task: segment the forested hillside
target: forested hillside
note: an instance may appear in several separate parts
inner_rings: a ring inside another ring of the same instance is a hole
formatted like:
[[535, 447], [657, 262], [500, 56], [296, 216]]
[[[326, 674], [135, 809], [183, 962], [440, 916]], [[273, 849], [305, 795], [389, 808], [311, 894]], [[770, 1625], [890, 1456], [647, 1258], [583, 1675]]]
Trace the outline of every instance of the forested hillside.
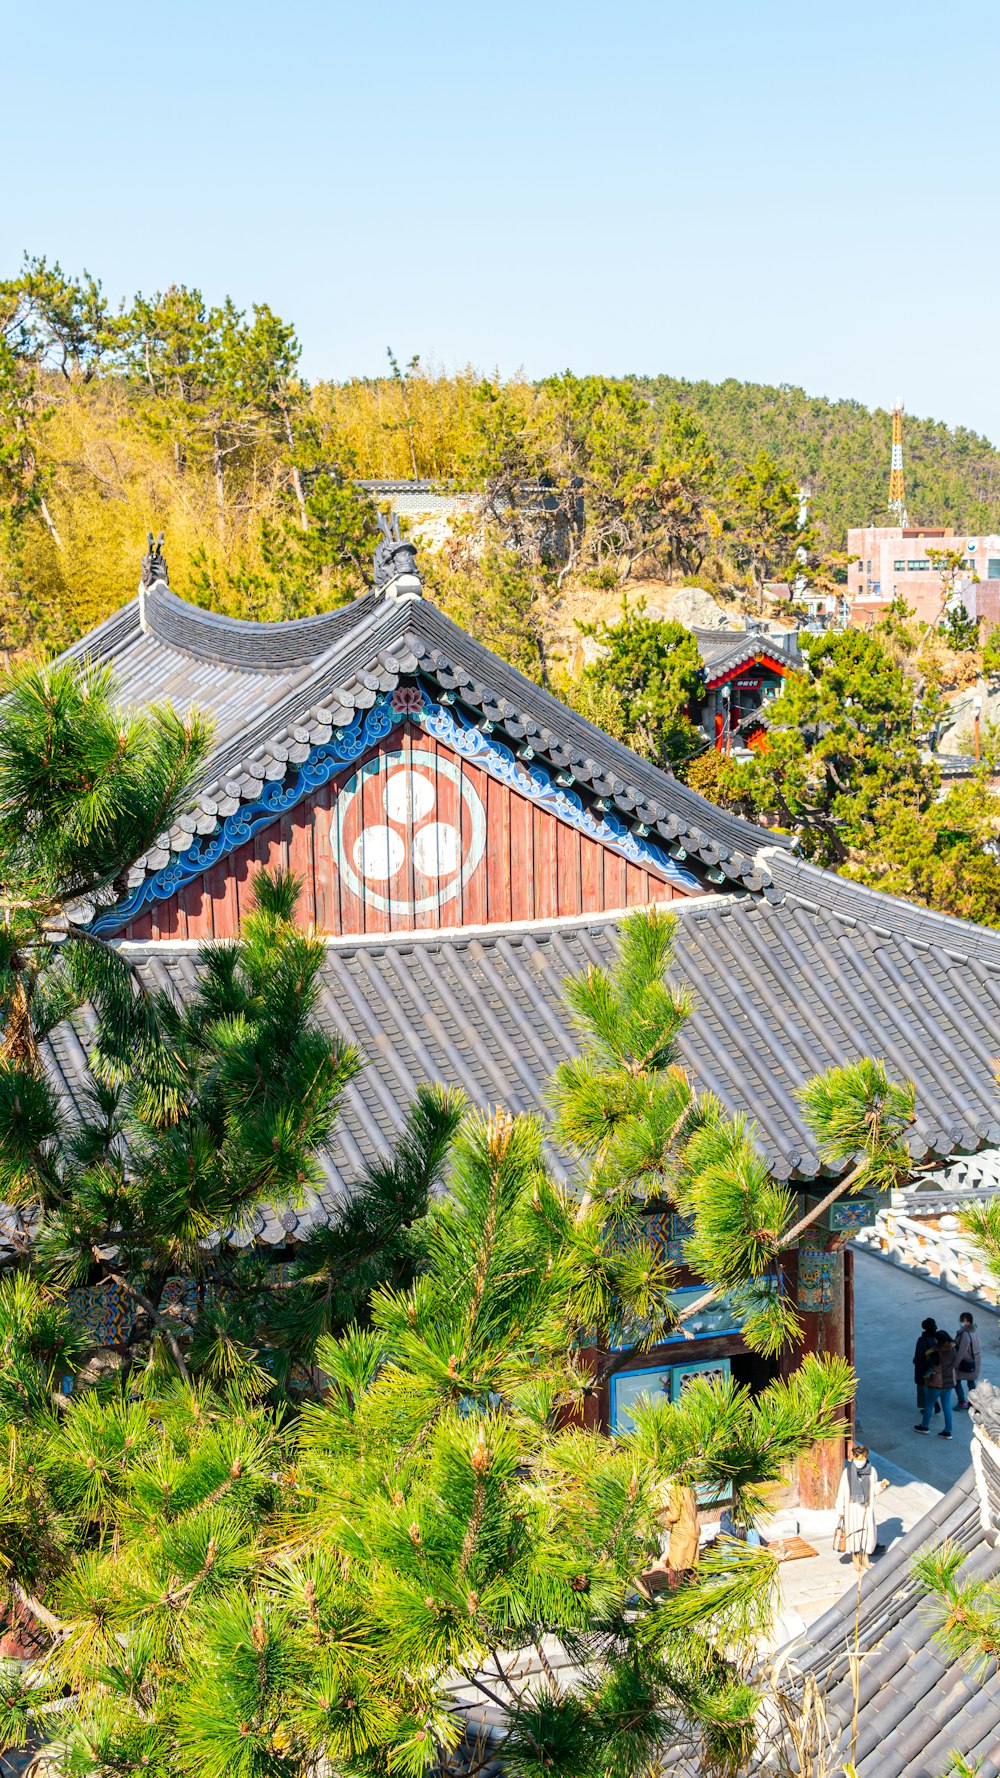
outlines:
[[[693, 582], [762, 610], [765, 585], [804, 577], [825, 588], [842, 579], [847, 526], [882, 513], [886, 491], [890, 416], [786, 388], [562, 374], [537, 383], [387, 360], [384, 377], [307, 384], [298, 371], [300, 349], [294, 327], [261, 303], [246, 315], [228, 301], [212, 309], [197, 290], [175, 286], [112, 309], [96, 280], [35, 259], [0, 285], [0, 648], [56, 650], [118, 606], [133, 591], [146, 532], [165, 530], [172, 582], [185, 595], [233, 614], [273, 619], [327, 607], [354, 596], [368, 582], [376, 511], [358, 480], [417, 476], [481, 492], [482, 511], [425, 570], [435, 597], [476, 621], [480, 632], [527, 671], [544, 677], [594, 590], [617, 610], [621, 591], [648, 580]], [[909, 502], [913, 517], [970, 531], [998, 526], [1000, 454], [970, 432], [909, 419], [906, 440]], [[524, 499], [524, 487], [543, 481], [551, 491], [546, 519]], [[811, 486], [810, 528], [798, 529], [798, 487], [804, 478]]]
[[[662, 411], [675, 401], [698, 417], [721, 463], [737, 465], [764, 449], [812, 489], [811, 517], [833, 548], [845, 548], [848, 527], [885, 518], [892, 414], [883, 408], [870, 410], [854, 400], [830, 401], [794, 387], [742, 383], [731, 377], [722, 383], [692, 382], [664, 376], [642, 380], [639, 385]], [[952, 429], [937, 421], [906, 415], [904, 441], [907, 496], [910, 516], [916, 523], [953, 525], [956, 530], [974, 533], [995, 529], [1000, 521], [1000, 453], [983, 437], [963, 427]]]

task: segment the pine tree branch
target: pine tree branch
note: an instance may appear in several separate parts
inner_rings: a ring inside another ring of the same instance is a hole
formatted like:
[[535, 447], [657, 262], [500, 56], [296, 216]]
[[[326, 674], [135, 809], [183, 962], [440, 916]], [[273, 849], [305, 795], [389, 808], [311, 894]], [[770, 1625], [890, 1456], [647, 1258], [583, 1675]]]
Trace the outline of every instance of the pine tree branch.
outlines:
[[166, 1591], [155, 1604], [149, 1606], [147, 1610], [154, 1610], [160, 1606], [180, 1604], [187, 1600], [201, 1582], [208, 1574], [214, 1564], [216, 1552], [216, 1541], [214, 1537], [209, 1540], [203, 1565], [191, 1581], [180, 1587]]
[[[815, 1223], [834, 1202], [855, 1183], [869, 1163], [867, 1158], [845, 1176], [803, 1217], [783, 1236], [780, 1251], [784, 1252], [811, 1226]], [[713, 1302], [722, 1294], [720, 1287], [714, 1286], [685, 1309], [677, 1318], [676, 1326], [680, 1326]]]
[[869, 1163], [867, 1159], [860, 1163], [825, 1195], [788, 1233], [783, 1239], [783, 1246], [788, 1247], [830, 1207], [845, 1191], [849, 1190], [862, 1174]]
[[[471, 1671], [467, 1668], [462, 1669], [467, 1680], [487, 1697], [502, 1713], [504, 1718], [509, 1721], [512, 1705], [519, 1710], [525, 1707], [525, 1697], [522, 1690], [517, 1689], [512, 1678], [506, 1671], [500, 1659], [498, 1651], [494, 1649], [491, 1654], [499, 1675], [509, 1694], [506, 1700], [484, 1681], [481, 1667]], [[528, 1730], [528, 1736], [539, 1757], [544, 1758], [543, 1748], [531, 1730]]]
[[497, 1161], [491, 1153], [490, 1160], [490, 1185], [480, 1245], [480, 1252], [467, 1312], [465, 1337], [462, 1344], [460, 1363], [463, 1367], [475, 1333], [477, 1319], [485, 1288], [492, 1246], [496, 1232], [497, 1214]]
[[18, 1581], [9, 1582], [12, 1593], [20, 1605], [26, 1610], [53, 1635], [63, 1638], [69, 1633], [68, 1627], [22, 1587]]
[[550, 1664], [544, 1650], [543, 1639], [533, 1637], [532, 1641], [538, 1657], [540, 1665], [552, 1689], [554, 1696], [558, 1693], [559, 1688], [555, 1673]]
[[179, 1344], [171, 1324], [161, 1311], [120, 1272], [113, 1269], [103, 1260], [97, 1247], [92, 1244], [91, 1250], [95, 1258], [106, 1267], [106, 1275], [123, 1288], [128, 1296], [144, 1310], [152, 1322], [164, 1335], [178, 1368], [182, 1380], [189, 1384], [191, 1379]]

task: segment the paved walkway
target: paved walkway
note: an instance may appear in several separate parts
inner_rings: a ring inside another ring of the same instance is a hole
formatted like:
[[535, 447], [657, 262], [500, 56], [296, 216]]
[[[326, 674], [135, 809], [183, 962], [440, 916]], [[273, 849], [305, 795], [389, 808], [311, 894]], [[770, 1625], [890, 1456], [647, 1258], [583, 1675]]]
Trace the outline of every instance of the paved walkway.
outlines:
[[[858, 1436], [869, 1444], [877, 1471], [891, 1483], [878, 1499], [879, 1542], [887, 1548], [915, 1525], [939, 1496], [955, 1482], [969, 1465], [970, 1415], [954, 1413], [954, 1436], [950, 1442], [936, 1437], [942, 1419], [938, 1415], [928, 1436], [913, 1431], [917, 1416], [911, 1356], [922, 1320], [929, 1315], [954, 1335], [960, 1314], [969, 1306], [976, 1320], [983, 1348], [983, 1376], [1000, 1385], [1000, 1318], [996, 1312], [970, 1304], [938, 1285], [858, 1251], [855, 1256], [855, 1361], [858, 1378], [856, 1424]], [[782, 1607], [773, 1642], [780, 1644], [822, 1615], [855, 1581], [849, 1558], [839, 1557], [832, 1549], [834, 1514], [791, 1509], [801, 1534], [817, 1551], [817, 1557], [781, 1565]]]
[[933, 1418], [931, 1435], [924, 1436], [912, 1430], [918, 1417], [911, 1359], [922, 1319], [931, 1315], [954, 1336], [962, 1311], [971, 1309], [982, 1341], [983, 1376], [1000, 1385], [1000, 1321], [996, 1312], [968, 1302], [938, 1285], [857, 1250], [855, 1254], [855, 1366], [857, 1373], [856, 1424], [858, 1436], [884, 1458], [945, 1493], [969, 1465], [970, 1414], [954, 1413], [954, 1436], [951, 1443], [935, 1436], [942, 1423], [940, 1415]]
[[[833, 1551], [834, 1513], [792, 1508], [787, 1516], [795, 1521], [800, 1535], [817, 1551], [816, 1556], [780, 1565], [781, 1598], [778, 1620], [770, 1640], [775, 1648], [801, 1633], [803, 1629], [825, 1613], [857, 1579], [850, 1558]], [[884, 1550], [877, 1551], [873, 1561], [876, 1568], [882, 1552], [919, 1522], [940, 1496], [941, 1490], [916, 1479], [873, 1451], [873, 1461], [880, 1477], [889, 1481], [889, 1486], [879, 1497], [877, 1516], [879, 1541]], [[765, 1537], [780, 1534], [786, 1515], [781, 1514], [771, 1530], [764, 1526]]]

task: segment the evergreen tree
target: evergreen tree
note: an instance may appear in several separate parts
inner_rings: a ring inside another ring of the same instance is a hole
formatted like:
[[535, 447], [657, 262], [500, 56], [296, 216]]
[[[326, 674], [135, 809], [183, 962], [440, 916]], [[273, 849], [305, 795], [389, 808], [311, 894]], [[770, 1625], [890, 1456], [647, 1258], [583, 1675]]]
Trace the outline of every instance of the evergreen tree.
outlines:
[[[69, 1747], [73, 1771], [97, 1775], [134, 1763], [156, 1773], [306, 1774], [322, 1758], [335, 1770], [445, 1772], [464, 1769], [479, 1710], [499, 1703], [507, 1715], [501, 1755], [511, 1773], [614, 1771], [640, 1776], [671, 1744], [704, 1748], [720, 1770], [737, 1769], [752, 1744], [756, 1696], [739, 1659], [768, 1620], [775, 1568], [768, 1554], [724, 1543], [703, 1562], [697, 1581], [647, 1603], [634, 1585], [657, 1547], [659, 1490], [671, 1479], [732, 1484], [746, 1507], [814, 1437], [835, 1433], [850, 1381], [844, 1364], [815, 1361], [753, 1402], [745, 1389], [699, 1385], [680, 1403], [637, 1413], [637, 1431], [614, 1444], [562, 1421], [587, 1381], [573, 1337], [579, 1270], [549, 1218], [537, 1122], [473, 1116], [457, 1143], [448, 1198], [434, 1211], [424, 1270], [410, 1290], [376, 1292], [371, 1330], [320, 1342], [318, 1355], [331, 1391], [292, 1427], [238, 1398], [149, 1378], [138, 1397], [82, 1395], [58, 1416], [5, 1427], [21, 1456], [4, 1500], [4, 1555], [17, 1565], [10, 1591], [46, 1646], [38, 1672], [6, 1680], [2, 1714], [8, 1742], [33, 1730]], [[46, 1341], [30, 1320], [16, 1353], [23, 1366]], [[558, 1684], [568, 1655], [583, 1672], [579, 1687]]]
[[772, 580], [791, 581], [795, 576], [799, 551], [808, 550], [813, 540], [811, 531], [800, 526], [798, 488], [776, 460], [762, 449], [755, 458], [733, 476], [729, 486], [729, 513], [727, 519], [737, 561], [745, 568], [748, 583], [755, 597], [757, 612], [763, 614], [766, 584]]
[[95, 997], [106, 1020], [109, 1046], [128, 1054], [136, 1019], [145, 1019], [142, 996], [124, 959], [89, 932], [95, 908], [122, 898], [130, 869], [185, 807], [191, 782], [210, 744], [208, 725], [195, 713], [183, 721], [167, 705], [147, 707], [142, 713], [122, 711], [112, 673], [69, 664], [41, 667], [24, 663], [6, 674], [0, 711], [0, 1005], [5, 1026], [1, 1057], [24, 1073], [24, 1088], [39, 1072], [39, 1039], [85, 995]]
[[553, 575], [545, 566], [516, 548], [504, 546], [493, 527], [479, 541], [463, 536], [444, 556], [424, 561], [428, 590], [448, 614], [525, 675], [544, 684], [550, 679], [545, 619], [555, 591]]
[[196, 1281], [199, 1312], [194, 1331], [197, 1370], [238, 1381], [262, 1316], [253, 1279], [213, 1250], [222, 1231], [244, 1229], [262, 1202], [279, 1210], [298, 1205], [319, 1182], [316, 1157], [332, 1131], [339, 1097], [361, 1062], [353, 1048], [321, 1031], [314, 1020], [323, 947], [300, 932], [292, 920], [298, 890], [293, 878], [260, 874], [239, 943], [206, 948], [197, 992], [180, 1007], [163, 991], [149, 993], [147, 1024], [124, 1053], [117, 1030], [100, 1021], [90, 1059], [92, 1074], [81, 1111], [68, 1115], [43, 1074], [33, 1074], [29, 1095], [22, 1070], [9, 1069], [0, 1081], [8, 1122], [0, 1131], [0, 1190], [7, 1202], [34, 1213], [34, 1248], [49, 1275], [65, 1286], [108, 1278], [126, 1292], [137, 1313], [126, 1350], [160, 1330], [182, 1377], [189, 1371], [172, 1319], [162, 1308], [164, 1290], [172, 1275]]
[[[679, 1060], [677, 1037], [690, 1008], [687, 995], [672, 988], [667, 979], [673, 953], [676, 917], [651, 909], [622, 923], [620, 960], [613, 970], [593, 968], [566, 988], [583, 1044], [578, 1058], [557, 1068], [552, 1087], [556, 1135], [587, 1158], [586, 1188], [578, 1215], [590, 1232], [592, 1224], [634, 1253], [635, 1275], [624, 1269], [617, 1292], [607, 1298], [605, 1327], [632, 1314], [650, 1344], [675, 1322], [689, 1320], [724, 1289], [742, 1318], [744, 1335], [751, 1348], [773, 1356], [798, 1335], [800, 1325], [784, 1281], [784, 1258], [837, 1198], [846, 1193], [882, 1193], [908, 1177], [912, 1166], [904, 1136], [914, 1117], [914, 1086], [889, 1080], [882, 1063], [868, 1059], [819, 1075], [798, 1092], [804, 1118], [836, 1183], [799, 1215], [794, 1194], [772, 1176], [761, 1155], [754, 1126], [741, 1114], [727, 1117], [712, 1096], [697, 1097]], [[643, 1235], [643, 1210], [672, 1203], [688, 1216], [693, 1227], [685, 1245], [685, 1264], [713, 1285], [677, 1318], [670, 1304], [670, 1280]], [[634, 1314], [634, 1299], [644, 1287], [648, 1298]]]
[[978, 775], [939, 794], [939, 770], [920, 742], [936, 713], [938, 700], [929, 667], [918, 698], [912, 672], [903, 667], [922, 646], [901, 613], [892, 612], [873, 633], [856, 630], [804, 638], [808, 671], [790, 677], [769, 710], [766, 745], [750, 759], [699, 759], [689, 771], [689, 783], [710, 799], [797, 835], [804, 855], [882, 889], [962, 917], [1000, 925], [1000, 872], [994, 852], [999, 823], [990, 788], [989, 746]]
[[722, 798], [755, 814], [765, 814], [802, 837], [804, 853], [822, 862], [845, 863], [853, 849], [874, 843], [887, 809], [896, 806], [927, 807], [937, 785], [934, 768], [923, 763], [917, 741], [914, 691], [879, 634], [852, 629], [803, 639], [809, 671], [789, 677], [769, 714], [767, 747], [751, 761], [732, 761], [718, 782]]
[[[291, 1290], [324, 1286], [332, 1325], [359, 1306], [365, 1322], [320, 1335], [314, 1354], [328, 1387], [290, 1418], [265, 1401], [261, 1365], [216, 1310], [195, 1325], [184, 1361], [170, 1343], [120, 1383], [63, 1397], [53, 1387], [79, 1361], [79, 1337], [38, 1273], [82, 1246], [97, 1210], [93, 1180], [114, 1170], [115, 1145], [89, 1123], [71, 1158], [76, 1171], [30, 1275], [0, 1283], [0, 1433], [8, 1448], [0, 1523], [8, 1598], [35, 1660], [0, 1686], [0, 1722], [7, 1745], [43, 1737], [79, 1778], [129, 1771], [304, 1778], [324, 1760], [332, 1771], [448, 1775], [487, 1755], [479, 1736], [483, 1710], [499, 1714], [499, 1754], [513, 1778], [555, 1771], [639, 1777], [690, 1756], [717, 1773], [738, 1772], [753, 1755], [759, 1698], [747, 1662], [773, 1608], [774, 1558], [724, 1539], [678, 1587], [660, 1593], [640, 1580], [657, 1554], [664, 1490], [677, 1485], [731, 1491], [736, 1512], [752, 1517], [768, 1489], [817, 1438], [839, 1436], [852, 1379], [843, 1361], [812, 1359], [754, 1399], [739, 1385], [698, 1382], [676, 1403], [637, 1404], [634, 1430], [612, 1442], [584, 1429], [578, 1414], [600, 1377], [593, 1344], [614, 1330], [651, 1343], [676, 1321], [668, 1271], [643, 1233], [643, 1213], [669, 1195], [694, 1217], [689, 1256], [745, 1300], [750, 1341], [767, 1350], [790, 1329], [761, 1282], [814, 1213], [795, 1222], [788, 1193], [769, 1179], [743, 1125], [694, 1098], [676, 1056], [687, 1003], [667, 982], [673, 920], [655, 912], [625, 922], [620, 963], [567, 985], [583, 1048], [553, 1081], [556, 1136], [579, 1158], [578, 1190], [559, 1188], [547, 1173], [539, 1120], [473, 1113], [456, 1129], [456, 1105], [425, 1099], [399, 1147], [328, 1236], [318, 1236]], [[105, 1201], [122, 1265], [202, 1267], [207, 1225], [267, 1195], [281, 1201], [308, 1181], [353, 1057], [314, 1026], [315, 948], [289, 922], [293, 885], [265, 879], [242, 945], [208, 950], [200, 991], [186, 1008], [158, 1009], [166, 1044], [123, 1074], [119, 1116], [137, 1179], [119, 1173]], [[869, 1062], [814, 1081], [803, 1097], [841, 1190], [873, 1188], [899, 1176], [913, 1096]], [[297, 1307], [316, 1337], [326, 1311], [314, 1293]], [[449, 1156], [446, 1193], [432, 1192]]]
[[704, 744], [704, 736], [691, 719], [690, 708], [703, 691], [704, 676], [697, 642], [682, 624], [647, 617], [642, 601], [634, 610], [624, 603], [619, 623], [581, 626], [582, 632], [600, 644], [600, 657], [582, 672], [582, 688], [585, 696], [594, 691], [612, 693], [628, 744], [660, 766], [678, 767]]

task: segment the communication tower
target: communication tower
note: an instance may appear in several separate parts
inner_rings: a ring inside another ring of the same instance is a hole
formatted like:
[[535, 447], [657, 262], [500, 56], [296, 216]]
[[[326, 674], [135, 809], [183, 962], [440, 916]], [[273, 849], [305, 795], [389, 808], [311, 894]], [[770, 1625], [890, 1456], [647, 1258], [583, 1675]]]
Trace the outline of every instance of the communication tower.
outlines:
[[894, 403], [892, 414], [892, 444], [888, 507], [891, 516], [898, 525], [905, 527], [909, 523], [906, 509], [903, 458], [903, 403], [901, 398]]

